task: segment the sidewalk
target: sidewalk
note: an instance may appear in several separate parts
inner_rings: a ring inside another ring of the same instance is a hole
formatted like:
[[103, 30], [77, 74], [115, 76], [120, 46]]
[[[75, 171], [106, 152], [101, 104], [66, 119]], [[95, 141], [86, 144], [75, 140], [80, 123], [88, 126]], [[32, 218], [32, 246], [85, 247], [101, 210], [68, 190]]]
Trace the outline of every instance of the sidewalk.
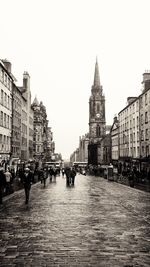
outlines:
[[[147, 180], [145, 183], [137, 183], [135, 180], [134, 183], [134, 188], [147, 192], [150, 192], [150, 184]], [[129, 183], [128, 177], [124, 176], [120, 177], [122, 178], [118, 177], [115, 177], [114, 180], [115, 182], [123, 184], [127, 186], [130, 186]]]

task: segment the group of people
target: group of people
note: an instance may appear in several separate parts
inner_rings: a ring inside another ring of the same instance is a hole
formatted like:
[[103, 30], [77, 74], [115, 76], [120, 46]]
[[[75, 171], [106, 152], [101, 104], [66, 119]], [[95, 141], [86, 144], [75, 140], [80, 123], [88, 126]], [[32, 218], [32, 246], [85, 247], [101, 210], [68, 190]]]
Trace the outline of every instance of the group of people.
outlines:
[[69, 186], [71, 185], [74, 186], [75, 179], [76, 173], [76, 171], [74, 167], [70, 167], [72, 168], [68, 167], [65, 169], [66, 179], [66, 185]]
[[[34, 172], [31, 171], [29, 167], [25, 167], [25, 168], [19, 171], [19, 178], [21, 183], [24, 188], [25, 194], [25, 204], [28, 204], [31, 186], [34, 182]], [[13, 178], [9, 169], [9, 167], [5, 173], [3, 169], [4, 168], [0, 168], [0, 204], [2, 204], [2, 200], [3, 196], [4, 188], [6, 189], [7, 193], [9, 193]], [[56, 180], [56, 176], [60, 174], [60, 169], [59, 171], [56, 167], [52, 167], [48, 168], [44, 167], [38, 170], [38, 179], [44, 186], [45, 188], [47, 179], [49, 176], [49, 181], [52, 182], [52, 179]], [[61, 170], [63, 178], [65, 174], [66, 177], [66, 185], [69, 186], [74, 186], [75, 181], [76, 171], [74, 167], [66, 167]]]

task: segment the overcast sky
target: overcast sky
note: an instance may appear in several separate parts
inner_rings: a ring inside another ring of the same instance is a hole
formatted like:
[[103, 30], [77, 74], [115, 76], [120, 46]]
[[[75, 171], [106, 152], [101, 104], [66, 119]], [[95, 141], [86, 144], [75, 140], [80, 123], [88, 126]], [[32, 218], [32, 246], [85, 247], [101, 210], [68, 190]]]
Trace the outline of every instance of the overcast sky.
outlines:
[[88, 104], [94, 77], [94, 72], [96, 57], [97, 55], [98, 59], [101, 85], [102, 85], [106, 100], [106, 124], [112, 124], [114, 115], [124, 108], [126, 104], [126, 100], [128, 96], [138, 96], [141, 92], [142, 84], [142, 76], [145, 70], [150, 69], [150, 0], [37, 0], [0, 0], [0, 18], [1, 22], [0, 31], [0, 59], [6, 58], [12, 62], [12, 72], [18, 81], [18, 85], [22, 85], [22, 75], [24, 71], [28, 71], [31, 78], [31, 85], [32, 101], [35, 96], [46, 106], [49, 123], [52, 129], [56, 146], [56, 152], [61, 153], [64, 159], [69, 158], [71, 153], [79, 146], [79, 137], [88, 132], [89, 108]]

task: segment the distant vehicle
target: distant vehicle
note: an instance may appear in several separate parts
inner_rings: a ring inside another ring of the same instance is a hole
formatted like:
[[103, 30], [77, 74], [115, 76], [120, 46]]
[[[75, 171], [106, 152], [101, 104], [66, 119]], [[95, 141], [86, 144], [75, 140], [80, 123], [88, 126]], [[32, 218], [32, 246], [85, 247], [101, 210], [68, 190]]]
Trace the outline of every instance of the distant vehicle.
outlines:
[[44, 162], [44, 166], [48, 166], [49, 167], [47, 168], [52, 167], [60, 168], [60, 162]]
[[73, 166], [75, 167], [79, 167], [84, 168], [86, 167], [88, 163], [86, 162], [79, 162], [75, 161], [77, 162], [73, 162]]

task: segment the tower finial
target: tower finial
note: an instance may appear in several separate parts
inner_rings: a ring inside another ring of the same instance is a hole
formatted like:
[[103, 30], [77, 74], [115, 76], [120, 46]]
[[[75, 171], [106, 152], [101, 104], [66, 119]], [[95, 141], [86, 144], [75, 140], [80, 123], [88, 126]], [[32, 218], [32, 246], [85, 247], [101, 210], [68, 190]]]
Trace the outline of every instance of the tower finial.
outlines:
[[98, 60], [96, 55], [96, 61], [95, 68], [94, 81], [94, 86], [100, 86], [100, 78], [99, 73]]
[[96, 62], [98, 65], [98, 58], [96, 54]]

